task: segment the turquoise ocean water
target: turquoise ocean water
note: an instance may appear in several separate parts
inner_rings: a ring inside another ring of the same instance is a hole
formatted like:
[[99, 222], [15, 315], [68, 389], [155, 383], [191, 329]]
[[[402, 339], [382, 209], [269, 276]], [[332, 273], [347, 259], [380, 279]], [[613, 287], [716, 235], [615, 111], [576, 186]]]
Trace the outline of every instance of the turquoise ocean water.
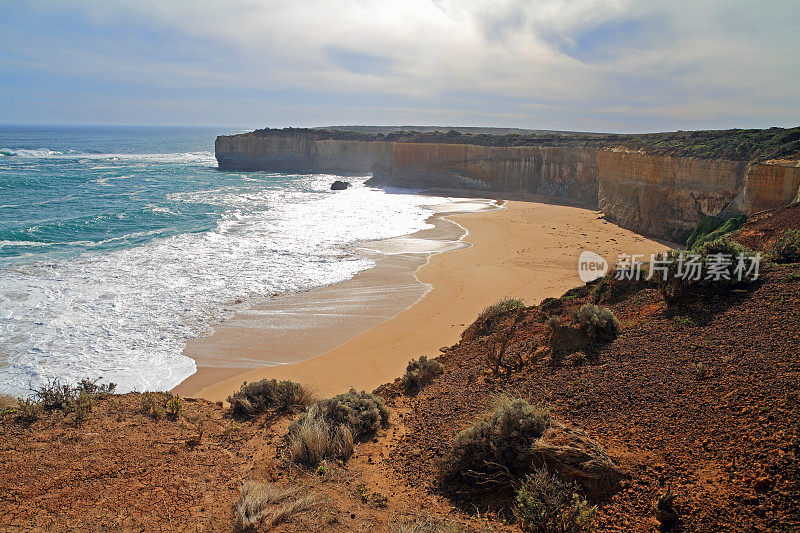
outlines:
[[431, 205], [443, 201], [399, 191], [388, 192], [362, 185], [368, 176], [349, 178], [355, 187], [336, 193], [328, 189], [335, 176], [218, 171], [213, 154], [213, 139], [227, 130], [200, 128], [60, 126], [0, 126], [0, 393], [24, 394], [47, 379], [102, 378], [119, 383], [122, 391], [168, 389], [195, 371], [194, 362], [181, 354], [186, 340], [202, 335], [236, 311], [277, 293], [304, 290], [348, 279], [373, 264], [356, 253], [358, 242], [407, 234], [425, 228]]

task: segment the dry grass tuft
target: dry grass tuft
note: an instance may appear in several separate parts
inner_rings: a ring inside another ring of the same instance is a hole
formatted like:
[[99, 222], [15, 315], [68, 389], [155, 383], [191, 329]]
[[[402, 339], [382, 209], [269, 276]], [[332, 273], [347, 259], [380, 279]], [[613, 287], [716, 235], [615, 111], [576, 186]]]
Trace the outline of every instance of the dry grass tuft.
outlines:
[[414, 519], [397, 522], [390, 522], [388, 526], [389, 533], [460, 533], [467, 530], [459, 524], [429, 517], [420, 516]]
[[352, 455], [354, 448], [354, 438], [350, 427], [345, 424], [337, 424], [325, 418], [318, 405], [313, 405], [303, 417], [291, 425], [288, 436], [288, 451], [291, 461], [302, 465], [311, 466], [318, 464], [326, 459], [338, 459], [345, 460]]
[[321, 499], [317, 494], [304, 491], [300, 486], [282, 488], [270, 483], [252, 482], [245, 482], [240, 489], [240, 497], [234, 509], [235, 520], [233, 528], [235, 532], [253, 531], [259, 527], [270, 529], [282, 523], [290, 522], [300, 515], [320, 507]]

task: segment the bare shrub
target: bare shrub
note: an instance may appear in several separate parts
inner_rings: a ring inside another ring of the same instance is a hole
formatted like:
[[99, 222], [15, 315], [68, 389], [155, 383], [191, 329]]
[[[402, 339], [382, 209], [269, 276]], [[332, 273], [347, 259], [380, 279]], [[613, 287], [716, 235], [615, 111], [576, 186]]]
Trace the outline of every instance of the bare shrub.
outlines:
[[404, 375], [401, 380], [401, 387], [406, 394], [415, 394], [432, 381], [437, 376], [443, 373], [444, 369], [442, 365], [438, 361], [432, 360], [428, 360], [426, 356], [421, 356], [418, 360], [412, 359], [408, 364]]
[[18, 399], [18, 406], [16, 412], [16, 417], [17, 421], [25, 423], [31, 423], [37, 420], [41, 414], [41, 405], [33, 399], [27, 398], [29, 399]]
[[76, 389], [77, 393], [84, 392], [93, 398], [103, 399], [110, 395], [115, 393], [116, 388], [116, 384], [112, 382], [99, 384], [100, 378], [93, 380], [91, 380], [84, 378], [77, 385]]
[[617, 337], [619, 326], [619, 322], [610, 309], [592, 304], [584, 304], [576, 313], [575, 318], [581, 328], [590, 340], [598, 342], [609, 342]]
[[57, 379], [49, 380], [37, 389], [33, 389], [34, 396], [39, 403], [42, 409], [46, 411], [59, 410], [68, 411], [72, 409], [73, 404], [77, 397], [77, 391], [68, 384], [64, 383]]
[[577, 533], [588, 531], [596, 511], [596, 507], [588, 505], [586, 501], [577, 491], [577, 487], [573, 484], [565, 482], [548, 472], [545, 467], [537, 470], [527, 477], [516, 493], [514, 514], [522, 530], [531, 533]]
[[458, 433], [449, 452], [440, 463], [440, 476], [443, 482], [465, 483], [486, 488], [493, 486], [511, 484], [515, 477], [526, 472], [530, 465], [530, 451], [533, 444], [551, 424], [549, 409], [531, 406], [528, 402], [522, 399], [505, 399], [499, 400], [491, 414], [478, 420], [470, 427]]
[[237, 532], [253, 531], [257, 528], [270, 529], [282, 523], [289, 522], [299, 515], [319, 507], [321, 500], [317, 494], [306, 492], [299, 487], [280, 488], [275, 484], [255, 482], [245, 482], [240, 489], [240, 497], [234, 509], [235, 520], [233, 529]]
[[304, 408], [313, 402], [312, 394], [303, 385], [290, 381], [280, 381], [273, 379], [264, 379], [257, 382], [251, 383], [244, 382], [239, 390], [226, 399], [230, 404], [230, 412], [232, 416], [239, 418], [252, 418], [271, 410], [282, 412], [290, 411], [296, 408]]

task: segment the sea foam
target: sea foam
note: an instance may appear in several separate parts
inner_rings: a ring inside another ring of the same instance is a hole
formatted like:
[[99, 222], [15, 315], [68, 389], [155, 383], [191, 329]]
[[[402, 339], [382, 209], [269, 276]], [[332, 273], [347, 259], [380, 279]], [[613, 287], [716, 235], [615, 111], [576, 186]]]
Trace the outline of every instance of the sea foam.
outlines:
[[[427, 227], [425, 220], [431, 213], [429, 206], [446, 200], [406, 194], [392, 194], [364, 186], [364, 178], [347, 178], [355, 185], [346, 191], [332, 192], [328, 189], [335, 175], [266, 176], [262, 172], [252, 187], [233, 185], [171, 193], [168, 198], [171, 207], [148, 206], [157, 213], [186, 206], [212, 205], [222, 213], [213, 229], [160, 237], [154, 234], [141, 244], [110, 250], [93, 250], [101, 245], [86, 246], [81, 254], [63, 258], [44, 258], [13, 265], [0, 271], [0, 360], [4, 359], [0, 392], [22, 395], [45, 380], [56, 377], [74, 381], [84, 377], [99, 377], [118, 383], [121, 391], [170, 389], [195, 371], [194, 361], [181, 353], [187, 340], [207, 333], [221, 320], [246, 307], [276, 293], [305, 290], [345, 280], [373, 264], [355, 252], [360, 241], [402, 236]], [[177, 161], [195, 165], [212, 164], [208, 154], [50, 154], [36, 157], [135, 162], [145, 164]], [[241, 174], [242, 184], [251, 175]]]

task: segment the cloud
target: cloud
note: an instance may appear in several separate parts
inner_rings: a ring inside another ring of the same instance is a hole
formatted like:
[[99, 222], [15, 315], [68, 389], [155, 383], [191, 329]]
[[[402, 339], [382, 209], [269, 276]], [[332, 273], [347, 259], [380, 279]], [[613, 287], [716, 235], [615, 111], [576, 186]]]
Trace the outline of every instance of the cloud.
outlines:
[[109, 2], [93, 0], [72, 0], [68, 11], [56, 0], [33, 0], [22, 7], [8, 5], [12, 20], [0, 24], [0, 44], [10, 52], [0, 59], [0, 67], [14, 75], [26, 69], [61, 76], [73, 75], [120, 83], [144, 84], [158, 101], [180, 89], [222, 107], [227, 98], [268, 92], [264, 107], [297, 106], [296, 95], [303, 95], [309, 110], [328, 104], [341, 111], [341, 123], [363, 103], [372, 109], [358, 112], [385, 123], [405, 113], [415, 116], [444, 108], [454, 122], [508, 120], [518, 126], [570, 129], [658, 129], [683, 122], [714, 127], [800, 123], [800, 105], [795, 101], [800, 84], [800, 60], [797, 53], [800, 6], [789, 0], [755, 4], [748, 2], [647, 2], [627, 0], [410, 0], [403, 2], [376, 0], [308, 1], [260, 0], [194, 0]]

